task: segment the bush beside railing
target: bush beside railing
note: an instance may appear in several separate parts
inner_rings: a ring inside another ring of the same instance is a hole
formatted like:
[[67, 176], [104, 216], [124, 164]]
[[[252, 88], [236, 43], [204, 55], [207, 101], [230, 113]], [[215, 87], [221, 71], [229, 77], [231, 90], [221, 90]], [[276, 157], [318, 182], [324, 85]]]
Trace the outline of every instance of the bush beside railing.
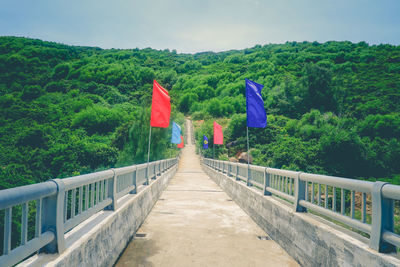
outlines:
[[381, 182], [373, 182], [321, 175], [304, 173], [225, 161], [203, 158], [203, 164], [236, 180], [245, 182], [249, 186], [253, 186], [263, 191], [264, 195], [275, 195], [290, 202], [296, 212], [304, 212], [308, 209], [369, 235], [370, 247], [380, 252], [396, 252], [396, 247], [400, 247], [400, 235], [395, 232], [394, 208], [395, 202], [400, 200], [400, 186], [393, 185]]

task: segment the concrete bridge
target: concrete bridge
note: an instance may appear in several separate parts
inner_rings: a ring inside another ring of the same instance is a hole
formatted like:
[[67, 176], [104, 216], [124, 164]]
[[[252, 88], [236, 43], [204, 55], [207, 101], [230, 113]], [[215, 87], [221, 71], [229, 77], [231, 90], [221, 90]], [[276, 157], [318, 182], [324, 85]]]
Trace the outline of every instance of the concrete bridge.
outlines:
[[[173, 159], [115, 169], [83, 176], [51, 181], [41, 184], [26, 187], [0, 191], [0, 210], [5, 210], [5, 219], [3, 254], [0, 258], [0, 266], [9, 266], [19, 262], [19, 266], [134, 266], [373, 266], [400, 266], [396, 247], [400, 246], [400, 237], [394, 231], [393, 208], [394, 202], [400, 199], [400, 187], [386, 184], [366, 182], [266, 168], [206, 159], [202, 160], [196, 155], [191, 130], [187, 134], [188, 143], [182, 152], [180, 160]], [[15, 248], [11, 248], [11, 211], [17, 205], [22, 205], [21, 244]], [[27, 219], [28, 201], [36, 200], [35, 238], [27, 240]], [[362, 203], [356, 201], [357, 195], [361, 197]], [[357, 216], [357, 209], [361, 211], [360, 219]], [[187, 129], [193, 129], [188, 121]], [[334, 225], [333, 220], [342, 223]]]

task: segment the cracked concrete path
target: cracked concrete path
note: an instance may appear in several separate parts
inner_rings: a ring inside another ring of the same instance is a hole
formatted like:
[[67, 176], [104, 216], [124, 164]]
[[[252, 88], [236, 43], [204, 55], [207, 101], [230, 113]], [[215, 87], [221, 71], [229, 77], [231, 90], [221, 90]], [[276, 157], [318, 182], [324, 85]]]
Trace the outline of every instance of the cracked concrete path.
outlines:
[[129, 244], [116, 264], [117, 267], [128, 266], [262, 266], [298, 266], [297, 262], [292, 258], [275, 242], [271, 240], [259, 240], [259, 236], [264, 237], [268, 235], [255, 224], [245, 212], [202, 171], [200, 164], [199, 156], [195, 154], [195, 146], [191, 143], [190, 120], [186, 123], [189, 130], [187, 139], [189, 143], [183, 149], [178, 171], [138, 231], [136, 236]]

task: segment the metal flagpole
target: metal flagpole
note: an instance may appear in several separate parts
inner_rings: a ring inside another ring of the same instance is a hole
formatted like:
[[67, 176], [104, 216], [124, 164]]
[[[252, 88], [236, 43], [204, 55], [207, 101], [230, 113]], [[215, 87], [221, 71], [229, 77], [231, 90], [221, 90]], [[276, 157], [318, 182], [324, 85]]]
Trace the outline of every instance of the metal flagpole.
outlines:
[[150, 154], [151, 138], [151, 132], [152, 128], [150, 124], [149, 137], [148, 150], [147, 165], [147, 169], [146, 182], [148, 186], [149, 184], [149, 164]]
[[248, 167], [247, 165], [248, 169], [247, 181], [247, 185], [250, 185], [249, 181], [250, 179], [250, 173], [249, 160], [250, 156], [249, 151], [249, 136], [248, 125], [246, 128], [247, 132], [246, 130], [247, 134], [247, 159]]

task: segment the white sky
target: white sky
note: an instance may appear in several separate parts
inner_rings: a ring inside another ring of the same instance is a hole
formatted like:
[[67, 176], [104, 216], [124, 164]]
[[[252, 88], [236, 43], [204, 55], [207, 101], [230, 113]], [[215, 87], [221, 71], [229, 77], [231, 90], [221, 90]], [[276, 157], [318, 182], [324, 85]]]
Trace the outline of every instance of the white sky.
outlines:
[[106, 48], [140, 48], [151, 47], [157, 49], [175, 49], [179, 52], [219, 51], [251, 47], [257, 44], [282, 43], [289, 41], [310, 41], [347, 40], [355, 42], [365, 41], [371, 44], [387, 43], [400, 45], [400, 1], [394, 0], [268, 0], [158, 0], [139, 1], [135, 0], [68, 0], [2, 0], [0, 11], [0, 36], [23, 36], [74, 45], [95, 46]]

